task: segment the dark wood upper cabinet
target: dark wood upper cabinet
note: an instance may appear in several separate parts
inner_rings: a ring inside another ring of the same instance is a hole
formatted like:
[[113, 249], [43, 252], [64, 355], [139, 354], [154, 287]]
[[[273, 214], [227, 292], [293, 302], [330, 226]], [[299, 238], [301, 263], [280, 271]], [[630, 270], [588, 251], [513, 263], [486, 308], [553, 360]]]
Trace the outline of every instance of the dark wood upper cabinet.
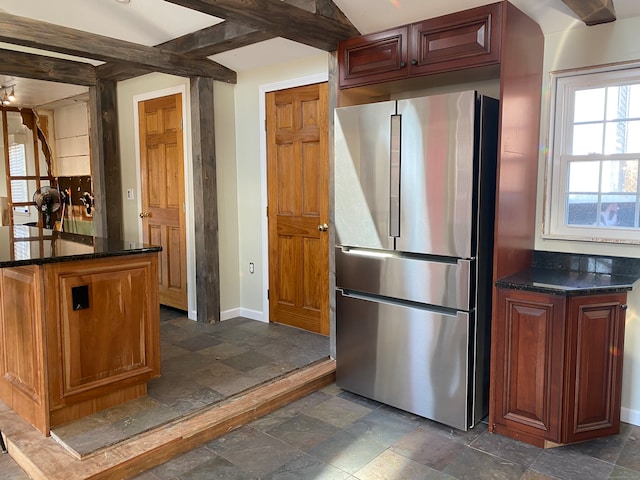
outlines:
[[408, 53], [408, 26], [394, 29], [359, 37], [355, 37], [340, 43], [338, 51], [338, 56], [340, 76], [340, 87], [342, 88], [402, 79], [407, 77], [408, 73], [407, 65]]
[[437, 18], [411, 24], [410, 29], [409, 75], [419, 75], [463, 69], [486, 65], [495, 64], [500, 61], [500, 48], [501, 4], [492, 4]]
[[397, 28], [349, 39], [339, 44], [338, 55], [341, 88], [346, 88], [402, 79], [421, 75], [446, 72], [499, 63], [500, 59], [501, 19], [502, 3], [496, 3], [415, 23]]

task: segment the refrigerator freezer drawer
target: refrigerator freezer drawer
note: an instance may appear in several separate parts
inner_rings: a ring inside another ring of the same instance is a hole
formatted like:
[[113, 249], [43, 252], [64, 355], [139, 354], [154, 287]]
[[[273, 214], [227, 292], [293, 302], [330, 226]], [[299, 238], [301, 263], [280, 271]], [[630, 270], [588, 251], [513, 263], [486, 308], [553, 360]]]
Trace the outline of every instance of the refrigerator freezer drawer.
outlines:
[[394, 304], [380, 303], [362, 298], [343, 296], [339, 290], [337, 296], [336, 348], [336, 384], [346, 390], [451, 426], [465, 431], [476, 422], [471, 417], [472, 407], [469, 403], [469, 348], [470, 322], [468, 313], [460, 312], [454, 316]]
[[336, 248], [336, 283], [339, 288], [450, 308], [461, 310], [471, 310], [471, 270], [474, 262], [468, 260], [459, 260], [455, 263], [436, 262], [400, 256], [392, 252], [371, 253], [364, 250]]

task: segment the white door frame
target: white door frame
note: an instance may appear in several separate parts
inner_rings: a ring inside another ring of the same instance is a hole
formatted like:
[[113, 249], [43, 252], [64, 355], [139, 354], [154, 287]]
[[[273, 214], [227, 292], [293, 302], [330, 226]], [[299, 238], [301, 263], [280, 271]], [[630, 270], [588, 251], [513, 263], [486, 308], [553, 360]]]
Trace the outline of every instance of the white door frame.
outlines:
[[[137, 202], [138, 212], [142, 209], [141, 200], [140, 151], [138, 103], [155, 98], [177, 94], [182, 94], [183, 142], [185, 210], [187, 281], [188, 309], [188, 319], [197, 320], [197, 312], [195, 266], [195, 257], [194, 218], [192, 197], [193, 193], [193, 177], [188, 135], [190, 131], [190, 108], [186, 85], [182, 84], [133, 96], [134, 127], [135, 131], [134, 137], [135, 143], [136, 171], [137, 178], [136, 183], [138, 194]], [[138, 222], [138, 231], [139, 241], [142, 242], [143, 235], [141, 218]]]
[[263, 242], [262, 241], [263, 303], [263, 322], [269, 322], [269, 301], [267, 297], [267, 291], [269, 287], [269, 268], [268, 245], [268, 225], [266, 213], [267, 203], [267, 180], [266, 129], [266, 112], [265, 95], [269, 92], [318, 83], [328, 82], [328, 72], [324, 72], [303, 77], [296, 78], [273, 83], [265, 84], [259, 86], [260, 161], [261, 191], [261, 211], [263, 212], [261, 229]]

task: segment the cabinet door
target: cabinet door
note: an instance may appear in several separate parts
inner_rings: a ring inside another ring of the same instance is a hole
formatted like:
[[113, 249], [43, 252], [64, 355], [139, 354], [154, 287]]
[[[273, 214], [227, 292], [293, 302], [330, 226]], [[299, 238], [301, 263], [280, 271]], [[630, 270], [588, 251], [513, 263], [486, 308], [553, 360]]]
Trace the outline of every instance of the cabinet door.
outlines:
[[500, 61], [500, 49], [501, 3], [496, 3], [412, 24], [410, 34], [411, 41], [409, 75], [417, 75], [458, 70], [473, 67], [495, 64]]
[[560, 400], [561, 396], [564, 325], [564, 297], [506, 290], [498, 290], [498, 314], [492, 328], [491, 405], [491, 417], [492, 430], [542, 446], [545, 440], [557, 442], [560, 436]]
[[619, 430], [620, 404], [625, 317], [626, 293], [572, 298], [569, 304], [569, 320], [568, 325], [566, 379], [566, 412], [563, 417], [566, 424], [564, 428], [566, 437], [563, 442], [573, 442], [587, 440], [605, 435], [617, 434]]
[[338, 49], [339, 75], [339, 83], [341, 88], [370, 84], [405, 78], [408, 71], [406, 67], [408, 46], [407, 41], [408, 26], [364, 36], [353, 38], [340, 43]]

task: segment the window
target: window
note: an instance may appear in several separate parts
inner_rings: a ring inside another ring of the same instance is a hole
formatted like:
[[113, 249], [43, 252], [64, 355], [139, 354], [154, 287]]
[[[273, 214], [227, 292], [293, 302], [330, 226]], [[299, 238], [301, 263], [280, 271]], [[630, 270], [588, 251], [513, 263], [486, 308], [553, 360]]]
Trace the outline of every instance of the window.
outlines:
[[640, 66], [554, 75], [552, 85], [554, 91], [549, 163], [547, 172], [549, 177], [545, 215], [545, 235], [551, 237], [583, 240], [640, 243], [640, 192], [638, 182], [638, 172], [640, 168]]
[[[25, 148], [25, 144], [14, 143], [9, 146], [9, 157], [10, 177], [27, 177], [27, 170]], [[26, 179], [11, 179], [11, 203], [23, 203], [29, 201], [28, 194], [28, 183]], [[13, 209], [14, 213], [21, 214], [29, 214], [29, 206], [15, 206]]]

